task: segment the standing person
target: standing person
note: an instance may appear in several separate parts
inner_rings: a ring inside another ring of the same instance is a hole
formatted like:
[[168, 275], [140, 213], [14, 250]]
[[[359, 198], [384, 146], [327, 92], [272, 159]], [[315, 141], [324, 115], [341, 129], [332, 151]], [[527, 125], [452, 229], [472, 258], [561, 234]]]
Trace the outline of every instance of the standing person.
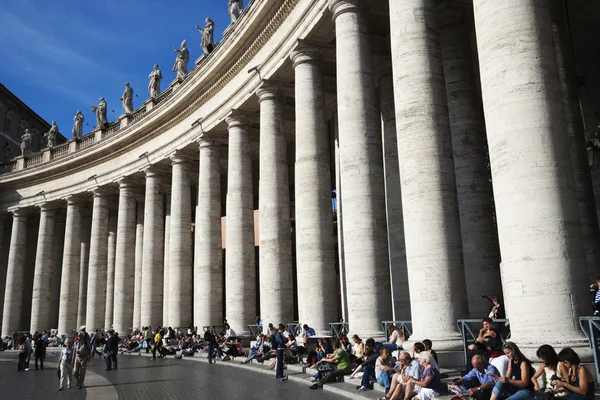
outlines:
[[90, 345], [91, 343], [91, 358], [93, 359], [95, 354], [102, 355], [97, 349], [97, 348], [100, 343], [100, 334], [98, 329], [95, 329], [95, 330], [91, 338]]
[[85, 377], [87, 366], [91, 356], [91, 347], [90, 340], [89, 336], [85, 330], [85, 327], [80, 327], [75, 346], [76, 353], [75, 362], [74, 375], [77, 380], [77, 388], [80, 389], [82, 388]]
[[119, 348], [119, 345], [122, 339], [118, 336], [118, 332], [114, 332], [113, 337], [114, 340], [111, 347], [111, 354], [112, 368], [116, 370], [118, 365], [117, 357]]
[[152, 327], [148, 326], [144, 328], [144, 332], [143, 339], [146, 343], [146, 353], [149, 353], [150, 351], [151, 346], [152, 342], [152, 333], [151, 328]]
[[18, 372], [25, 370], [27, 354], [26, 353], [25, 341], [25, 337], [19, 337], [17, 340], [13, 339], [13, 348], [17, 350], [18, 350]]
[[152, 348], [152, 355], [153, 355], [152, 359], [155, 360], [156, 358], [156, 352], [158, 351], [160, 356], [162, 353], [162, 344], [163, 346], [161, 331], [160, 327], [158, 327], [156, 331], [156, 334], [154, 338], [154, 344]]
[[24, 371], [29, 371], [29, 366], [31, 354], [33, 353], [33, 345], [30, 333], [26, 333], [25, 336], [25, 343], [24, 341], [26, 354], [25, 367]]
[[283, 371], [283, 362], [284, 364], [283, 358], [286, 347], [288, 340], [285, 334], [285, 327], [283, 324], [279, 324], [279, 328], [277, 333], [275, 336], [275, 341], [277, 346], [276, 355], [276, 360], [277, 364], [276, 369], [276, 379], [284, 381], [288, 379], [287, 375], [284, 376]]
[[204, 339], [208, 345], [208, 356], [209, 364], [213, 364], [213, 357], [215, 349], [218, 345], [215, 333], [214, 332], [214, 327], [210, 327], [205, 331], [204, 338]]
[[34, 349], [35, 359], [35, 370], [38, 370], [38, 360], [39, 362], [41, 371], [42, 370], [44, 370], [43, 361], [45, 357], [46, 351], [46, 343], [43, 339], [42, 335], [38, 334], [35, 339], [34, 341], [35, 351]]
[[594, 312], [594, 316], [596, 316], [600, 315], [600, 276], [596, 276], [596, 282], [590, 285], [590, 292], [592, 299], [592, 304]]
[[115, 337], [113, 335], [114, 332], [112, 330], [108, 330], [107, 333], [108, 337], [105, 344], [103, 357], [105, 358], [106, 363], [106, 367], [105, 371], [109, 371], [112, 370], [112, 354], [114, 346], [115, 341]]
[[73, 380], [73, 376], [74, 350], [72, 346], [72, 342], [70, 338], [65, 339], [65, 347], [61, 352], [59, 359], [58, 366], [60, 369], [60, 382], [58, 390], [64, 390], [67, 378], [68, 378], [68, 388], [72, 388], [71, 387]]

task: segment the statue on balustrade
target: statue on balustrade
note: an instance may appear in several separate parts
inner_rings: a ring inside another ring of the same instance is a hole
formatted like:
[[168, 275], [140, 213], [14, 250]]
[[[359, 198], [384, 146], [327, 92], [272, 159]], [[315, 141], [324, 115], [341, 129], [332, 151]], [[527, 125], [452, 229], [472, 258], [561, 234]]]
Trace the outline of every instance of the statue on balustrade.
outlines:
[[50, 129], [47, 133], [43, 134], [47, 141], [47, 147], [49, 148], [53, 148], [56, 144], [56, 138], [58, 134], [58, 127], [56, 123], [56, 121], [52, 121], [52, 124]]
[[133, 90], [130, 85], [128, 81], [125, 84], [125, 90], [123, 94], [120, 98], [122, 102], [122, 106], [126, 114], [129, 114], [133, 112]]
[[231, 18], [231, 23], [232, 23], [236, 22], [243, 10], [243, 0], [229, 0], [228, 3], [228, 8], [229, 14]]
[[184, 79], [188, 73], [187, 66], [189, 59], [189, 52], [187, 48], [187, 43], [185, 39], [181, 44], [181, 49], [174, 47], [174, 51], [178, 53], [176, 59], [175, 63], [172, 70], [177, 73], [177, 79]]
[[26, 129], [24, 134], [22, 135], [21, 140], [21, 146], [22, 156], [28, 156], [30, 152], [31, 146], [31, 142], [32, 136], [29, 129]]
[[107, 119], [107, 105], [105, 99], [101, 96], [98, 106], [91, 105], [92, 110], [96, 115], [96, 126], [102, 129], [107, 129], [109, 126]]
[[76, 139], [80, 139], [82, 136], [84, 117], [81, 111], [79, 110], [78, 110], [74, 118], [74, 122], [72, 130], [72, 137]]
[[162, 74], [157, 63], [156, 65], [155, 63], [153, 71], [149, 74], [150, 81], [148, 86], [148, 90], [150, 94], [151, 97], [153, 98], [157, 97], [160, 93], [160, 83], [162, 78]]
[[206, 18], [205, 23], [205, 28], [200, 28], [196, 23], [196, 27], [202, 35], [201, 44], [200, 46], [203, 50], [205, 55], [209, 54], [213, 51], [214, 47], [214, 41], [213, 43], [214, 35], [214, 22], [210, 18]]

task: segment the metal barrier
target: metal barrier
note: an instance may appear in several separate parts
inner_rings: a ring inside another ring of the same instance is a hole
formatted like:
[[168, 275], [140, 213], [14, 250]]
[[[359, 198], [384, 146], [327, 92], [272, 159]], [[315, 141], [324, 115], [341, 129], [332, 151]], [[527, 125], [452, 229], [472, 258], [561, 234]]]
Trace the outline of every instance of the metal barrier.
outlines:
[[329, 323], [330, 333], [331, 331], [332, 336], [338, 338], [342, 335], [347, 335], [349, 331], [349, 324], [345, 322], [336, 322], [334, 323]]
[[600, 372], [599, 363], [600, 353], [599, 355], [600, 348], [599, 344], [600, 340], [600, 317], [579, 317], [579, 322], [581, 328], [588, 340], [593, 354], [596, 378], [596, 382], [600, 382]]
[[392, 324], [398, 327], [400, 327], [404, 335], [405, 340], [407, 340], [412, 334], [412, 321], [381, 321], [383, 332], [385, 336], [386, 342], [390, 339], [389, 338], [387, 330], [387, 326]]
[[251, 339], [253, 339], [257, 337], [261, 332], [261, 331], [258, 324], [257, 326], [256, 324], [254, 325], [249, 325], [247, 326], [249, 331], [251, 335]]
[[[471, 328], [470, 324], [481, 324], [482, 319], [461, 319], [457, 321], [457, 326], [459, 331], [461, 335], [463, 346], [464, 360], [465, 366], [469, 366], [468, 351], [468, 341], [473, 341], [479, 336]], [[510, 321], [507, 319], [494, 319], [494, 324], [500, 323], [501, 324], [505, 324]], [[504, 344], [510, 337], [510, 333], [504, 338], [499, 331], [500, 338]]]
[[286, 326], [287, 331], [293, 335], [295, 337], [299, 336], [301, 332], [302, 328], [302, 325], [298, 323], [294, 322], [292, 323], [287, 323]]

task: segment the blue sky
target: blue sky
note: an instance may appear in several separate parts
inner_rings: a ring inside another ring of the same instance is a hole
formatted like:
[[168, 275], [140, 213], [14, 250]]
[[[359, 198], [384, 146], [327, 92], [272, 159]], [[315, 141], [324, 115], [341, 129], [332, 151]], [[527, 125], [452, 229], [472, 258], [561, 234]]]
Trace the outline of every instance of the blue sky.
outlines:
[[204, 17], [210, 17], [215, 23], [215, 41], [219, 41], [230, 20], [227, 11], [227, 0], [166, 1], [144, 0], [62, 0], [55, 2], [44, 0], [1, 0], [0, 5], [0, 82], [49, 122], [56, 120], [62, 134], [69, 139], [76, 110], [81, 110], [85, 117], [84, 135], [95, 125], [95, 118], [89, 106], [98, 103], [99, 97], [105, 97], [108, 104], [108, 118], [112, 121], [123, 113], [119, 99], [124, 90], [124, 82], [130, 82], [135, 93], [134, 104], [136, 108], [149, 96], [147, 91], [148, 77], [155, 63], [159, 64], [164, 77], [161, 86], [163, 91], [176, 76], [171, 70], [175, 59], [174, 46], [179, 46], [183, 39], [187, 40], [190, 53], [189, 69], [202, 52], [199, 46], [201, 35], [195, 28], [195, 23], [204, 26]]

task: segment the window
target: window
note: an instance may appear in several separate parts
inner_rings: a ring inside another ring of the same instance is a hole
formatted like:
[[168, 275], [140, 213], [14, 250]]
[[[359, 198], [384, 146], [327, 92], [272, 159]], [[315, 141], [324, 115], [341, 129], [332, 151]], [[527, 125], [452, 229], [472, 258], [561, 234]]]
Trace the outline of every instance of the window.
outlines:
[[11, 112], [9, 112], [6, 117], [5, 123], [4, 126], [4, 131], [10, 134], [10, 133], [12, 130], [13, 116]]

